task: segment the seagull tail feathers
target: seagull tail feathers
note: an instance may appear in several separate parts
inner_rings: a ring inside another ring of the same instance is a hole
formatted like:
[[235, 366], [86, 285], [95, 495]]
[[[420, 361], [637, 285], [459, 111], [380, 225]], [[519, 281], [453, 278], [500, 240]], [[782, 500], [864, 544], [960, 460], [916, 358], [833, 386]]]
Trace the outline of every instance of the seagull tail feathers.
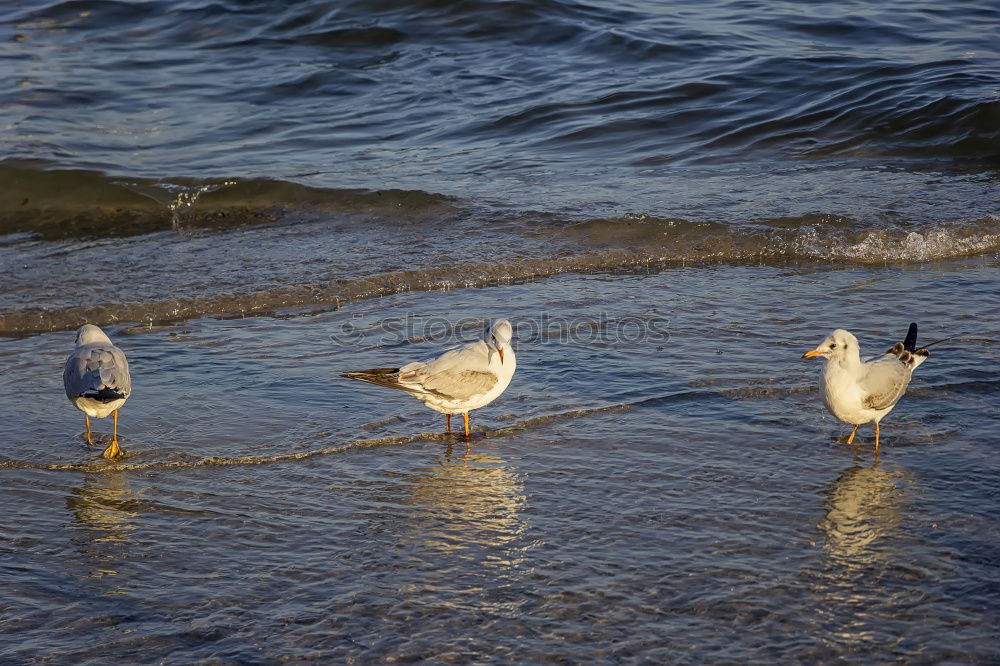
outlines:
[[377, 368], [364, 370], [340, 373], [342, 377], [363, 381], [377, 385], [393, 388], [401, 388], [398, 383], [399, 375], [399, 368]]
[[87, 391], [80, 394], [80, 397], [91, 399], [103, 403], [107, 403], [127, 398], [126, 394], [116, 389], [109, 387], [104, 387], [98, 391]]

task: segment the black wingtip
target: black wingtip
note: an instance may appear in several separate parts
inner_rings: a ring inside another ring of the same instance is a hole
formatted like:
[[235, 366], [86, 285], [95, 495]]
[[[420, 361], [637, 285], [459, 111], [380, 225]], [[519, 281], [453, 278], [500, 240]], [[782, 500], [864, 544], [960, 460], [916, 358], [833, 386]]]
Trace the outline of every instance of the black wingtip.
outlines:
[[352, 371], [340, 373], [342, 377], [364, 381], [369, 381], [399, 372], [399, 368], [375, 368], [371, 369], [358, 371]]
[[908, 331], [903, 343], [904, 349], [911, 352], [916, 349], [916, 344], [918, 327], [916, 323], [910, 323]]

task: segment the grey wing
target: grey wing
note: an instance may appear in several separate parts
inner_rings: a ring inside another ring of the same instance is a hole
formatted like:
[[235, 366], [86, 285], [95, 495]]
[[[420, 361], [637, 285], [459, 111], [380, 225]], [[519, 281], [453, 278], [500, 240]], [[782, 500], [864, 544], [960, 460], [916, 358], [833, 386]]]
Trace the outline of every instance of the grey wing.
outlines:
[[421, 390], [450, 399], [465, 400], [487, 392], [498, 382], [498, 377], [489, 368], [489, 352], [484, 342], [477, 342], [448, 351], [441, 355], [423, 362], [412, 363], [399, 369], [399, 381], [404, 384], [418, 385]]
[[102, 345], [89, 345], [77, 349], [68, 357], [64, 372], [64, 387], [67, 395], [70, 399], [89, 393], [96, 393], [106, 389], [118, 392], [127, 398], [131, 391], [131, 380], [127, 360], [124, 353], [118, 347]]
[[867, 407], [878, 410], [893, 406], [905, 392], [911, 376], [911, 370], [904, 365], [896, 356], [890, 354], [866, 364], [868, 373], [858, 382], [867, 395], [864, 402]]

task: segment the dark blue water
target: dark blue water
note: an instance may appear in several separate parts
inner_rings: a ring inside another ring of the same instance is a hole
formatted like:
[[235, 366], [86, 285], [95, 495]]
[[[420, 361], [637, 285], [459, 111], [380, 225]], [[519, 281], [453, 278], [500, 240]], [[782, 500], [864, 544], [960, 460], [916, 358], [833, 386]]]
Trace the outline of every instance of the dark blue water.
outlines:
[[[0, 306], [0, 329], [11, 332], [75, 326], [80, 320], [166, 320], [195, 313], [266, 311], [284, 305], [327, 307], [360, 294], [395, 291], [385, 274], [404, 269], [411, 288], [440, 287], [445, 263], [476, 285], [561, 271], [703, 260], [916, 262], [996, 252], [997, 170], [1000, 163], [1000, 56], [995, 44], [1000, 11], [987, 3], [927, 4], [699, 2], [695, 3], [429, 2], [99, 2], [8, 3], [0, 12], [0, 62], [11, 84], [0, 96], [0, 263], [7, 269], [11, 298]], [[78, 240], [130, 236], [129, 249], [82, 298], [63, 298], [62, 261], [96, 261]], [[218, 232], [195, 253], [175, 233]], [[177, 276], [203, 273], [213, 266], [212, 280], [192, 283]], [[481, 269], [493, 258], [502, 259], [503, 274]]]
[[[542, 662], [779, 663], [998, 662], [997, 355], [1000, 231], [1000, 7], [987, 2], [644, 2], [151, 0], [13, 1], [0, 6], [0, 362], [12, 392], [0, 452], [0, 590], [0, 663]], [[446, 344], [428, 322], [467, 332], [500, 315], [518, 323], [518, 372], [505, 396], [472, 416], [483, 436], [471, 446], [438, 435], [438, 417], [408, 397], [338, 379], [341, 371], [407, 362]], [[925, 340], [945, 336], [883, 427], [879, 458], [864, 427], [854, 448], [817, 399], [816, 367], [798, 358], [836, 326], [851, 329], [872, 354], [896, 341], [915, 319]], [[80, 416], [65, 399], [58, 379], [77, 325], [101, 323], [130, 356], [135, 392], [121, 412], [122, 460], [110, 464], [83, 444]]]
[[[882, 212], [931, 221], [996, 212], [983, 198], [1000, 162], [1000, 64], [995, 43], [1000, 11], [988, 3], [910, 3], [618, 2], [326, 2], [15, 2], [0, 13], [3, 68], [11, 84], [2, 95], [4, 157], [59, 167], [85, 168], [130, 178], [269, 178], [332, 188], [415, 189], [546, 210], [575, 209], [739, 219], [811, 212], [877, 215]], [[934, 214], [942, 199], [919, 194], [929, 180], [966, 201]]]

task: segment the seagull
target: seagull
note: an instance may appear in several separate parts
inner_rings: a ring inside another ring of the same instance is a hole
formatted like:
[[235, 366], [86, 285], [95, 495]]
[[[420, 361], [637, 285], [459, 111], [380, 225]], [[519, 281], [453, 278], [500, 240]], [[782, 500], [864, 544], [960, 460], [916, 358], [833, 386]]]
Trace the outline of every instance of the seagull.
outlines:
[[131, 392], [131, 382], [127, 359], [121, 349], [117, 348], [98, 326], [87, 324], [78, 329], [73, 353], [67, 359], [63, 375], [64, 388], [68, 398], [79, 410], [84, 411], [88, 445], [92, 444], [90, 424], [90, 417], [104, 418], [111, 414], [114, 419], [114, 432], [112, 442], [102, 453], [104, 458], [112, 459], [121, 454], [117, 438], [118, 409], [124, 404]]
[[843, 329], [836, 329], [816, 348], [803, 354], [802, 359], [821, 357], [827, 361], [821, 375], [821, 387], [824, 402], [830, 413], [843, 422], [855, 425], [846, 443], [852, 444], [859, 425], [874, 421], [876, 452], [879, 445], [879, 423], [893, 408], [905, 392], [914, 369], [924, 362], [930, 354], [926, 348], [916, 349], [917, 323], [911, 323], [904, 341], [896, 344], [879, 357], [862, 361], [858, 341], [854, 335]]
[[492, 323], [482, 340], [452, 348], [440, 354], [396, 368], [381, 368], [341, 373], [345, 377], [404, 391], [414, 396], [430, 408], [446, 415], [446, 432], [451, 432], [451, 416], [459, 413], [463, 414], [465, 437], [470, 435], [468, 411], [488, 405], [503, 393], [510, 383], [516, 368], [516, 358], [510, 344], [513, 333], [509, 320], [501, 319]]

